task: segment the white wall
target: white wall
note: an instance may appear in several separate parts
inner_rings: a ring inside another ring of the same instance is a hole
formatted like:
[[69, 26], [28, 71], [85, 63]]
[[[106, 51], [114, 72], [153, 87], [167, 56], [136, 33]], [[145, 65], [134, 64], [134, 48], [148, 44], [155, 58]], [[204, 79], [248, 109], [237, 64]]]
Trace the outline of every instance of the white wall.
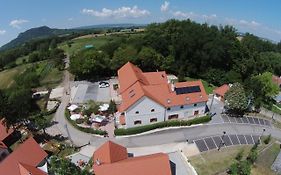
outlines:
[[[134, 121], [139, 120], [141, 120], [143, 125], [151, 124], [150, 121], [151, 118], [157, 118], [157, 122], [164, 121], [165, 112], [165, 108], [154, 101], [147, 97], [143, 97], [139, 100], [133, 105], [125, 112], [126, 120], [126, 128], [134, 127], [137, 126], [141, 126], [139, 125], [134, 125]], [[154, 112], [151, 112], [152, 109], [154, 109]], [[136, 114], [136, 112], [137, 111], [140, 113]]]
[[166, 116], [166, 120], [168, 120], [168, 116], [172, 115], [177, 114], [179, 115], [179, 119], [187, 118], [191, 118], [194, 117], [194, 113], [197, 109], [199, 112], [198, 116], [199, 115], [200, 116], [204, 115], [206, 104], [207, 103], [197, 103], [197, 106], [192, 105], [194, 104], [188, 105], [183, 105], [183, 108], [180, 107], [182, 106], [175, 106], [170, 108], [170, 110], [167, 110]]

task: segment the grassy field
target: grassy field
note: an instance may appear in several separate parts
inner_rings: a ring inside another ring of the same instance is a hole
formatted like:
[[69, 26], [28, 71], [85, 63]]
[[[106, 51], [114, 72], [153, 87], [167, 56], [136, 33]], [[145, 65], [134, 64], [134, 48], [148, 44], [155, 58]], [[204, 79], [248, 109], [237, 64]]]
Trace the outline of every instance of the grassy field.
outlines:
[[274, 175], [277, 173], [275, 173], [271, 170], [271, 166], [275, 160], [280, 151], [280, 146], [278, 145], [280, 144], [274, 143], [267, 149], [261, 153], [259, 155], [256, 163], [253, 167], [251, 173], [251, 174], [258, 175]]
[[[217, 87], [213, 85], [208, 83], [207, 81], [201, 79], [202, 82], [204, 87], [207, 94], [212, 94], [214, 89]], [[186, 77], [185, 80], [187, 81], [198, 80], [193, 78], [188, 77]]]
[[29, 56], [28, 55], [26, 56], [20, 57], [16, 59], [16, 65], [21, 65], [25, 62], [22, 61], [26, 60], [24, 61], [28, 61]]
[[219, 151], [215, 150], [210, 151], [202, 154], [198, 156], [194, 156], [189, 158], [191, 164], [192, 164], [199, 175], [212, 175], [217, 174], [221, 172], [223, 172], [228, 168], [229, 168], [231, 164], [235, 161], [235, 156], [242, 150], [244, 150], [244, 154], [247, 155], [251, 148], [251, 146], [236, 146], [234, 147], [224, 148]]
[[6, 89], [14, 85], [14, 78], [19, 75], [23, 73], [27, 68], [33, 66], [31, 65], [35, 65], [37, 74], [40, 75], [40, 87], [48, 88], [52, 88], [57, 86], [61, 81], [63, 76], [63, 72], [54, 67], [54, 66], [50, 60], [47, 60], [43, 61], [31, 64], [24, 64], [11, 69], [3, 70], [5, 71], [0, 72], [0, 89]]
[[1, 72], [0, 73], [0, 89], [6, 89], [10, 87], [14, 84], [14, 78], [22, 73], [30, 66], [32, 65], [30, 64], [26, 64], [24, 65], [18, 66], [14, 68], [5, 70]]
[[[189, 158], [190, 162], [194, 167], [199, 175], [208, 175], [223, 174], [229, 168], [232, 163], [236, 162], [235, 158], [240, 151], [243, 150], [243, 160], [248, 155], [252, 146], [248, 145], [241, 146], [235, 146], [224, 148], [219, 151], [215, 150], [209, 151], [198, 156], [194, 156]], [[280, 151], [279, 144], [276, 144], [274, 139], [272, 139], [271, 143], [267, 145], [263, 144], [258, 147], [258, 152], [260, 152], [256, 164], [252, 168], [252, 174], [257, 175], [274, 175], [274, 172], [270, 168], [275, 159]]]
[[81, 39], [77, 39], [71, 40], [72, 43], [70, 48], [67, 44], [67, 42], [62, 43], [59, 47], [60, 48], [64, 50], [65, 52], [70, 54], [71, 55], [72, 55], [77, 52], [83, 49], [85, 49], [85, 45], [93, 45], [95, 49], [96, 48], [98, 49], [107, 42], [111, 40], [115, 37], [118, 37], [116, 36], [101, 36], [103, 37], [86, 38]]

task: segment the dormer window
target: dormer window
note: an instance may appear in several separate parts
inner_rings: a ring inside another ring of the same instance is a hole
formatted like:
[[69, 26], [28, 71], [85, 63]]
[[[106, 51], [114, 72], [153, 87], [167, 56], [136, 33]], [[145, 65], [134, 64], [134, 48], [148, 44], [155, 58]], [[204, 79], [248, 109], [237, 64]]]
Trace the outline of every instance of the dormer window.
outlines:
[[188, 97], [186, 97], [186, 101], [189, 101], [191, 99]]
[[180, 107], [181, 109], [185, 107], [183, 106], [182, 104]]
[[197, 106], [196, 102], [193, 106], [196, 107]]

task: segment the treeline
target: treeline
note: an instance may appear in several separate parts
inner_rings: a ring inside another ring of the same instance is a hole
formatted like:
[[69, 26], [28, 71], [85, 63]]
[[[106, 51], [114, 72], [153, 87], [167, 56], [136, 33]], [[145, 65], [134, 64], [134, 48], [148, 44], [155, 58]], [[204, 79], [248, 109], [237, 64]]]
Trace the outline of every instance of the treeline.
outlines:
[[275, 44], [261, 39], [251, 34], [246, 34], [240, 42], [237, 38], [238, 36], [236, 29], [231, 26], [210, 26], [206, 24], [200, 24], [187, 20], [180, 21], [176, 20], [170, 20], [164, 23], [156, 23], [148, 26], [145, 33], [136, 35], [127, 35], [114, 39], [102, 46], [100, 50], [91, 49], [82, 51], [71, 58], [71, 71], [81, 79], [87, 79], [95, 77], [103, 77], [113, 75], [124, 64], [129, 60], [139, 66], [146, 71], [165, 70], [170, 73], [177, 74], [182, 81], [185, 77], [202, 78], [213, 84], [218, 85], [225, 83], [243, 82], [253, 76], [267, 71], [281, 76], [281, 43]]

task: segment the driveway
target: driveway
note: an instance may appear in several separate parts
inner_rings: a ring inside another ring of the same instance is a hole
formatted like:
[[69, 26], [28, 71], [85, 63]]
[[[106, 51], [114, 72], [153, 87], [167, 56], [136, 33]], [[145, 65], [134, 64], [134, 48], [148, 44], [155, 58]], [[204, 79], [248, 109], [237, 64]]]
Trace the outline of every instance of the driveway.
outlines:
[[209, 95], [209, 99], [208, 100], [207, 105], [209, 108], [211, 113], [216, 113], [216, 115], [211, 118], [213, 119], [209, 122], [212, 123], [223, 123], [223, 118], [222, 120], [221, 114], [223, 110], [224, 106], [224, 105], [225, 104], [216, 98], [212, 96], [214, 95]]

